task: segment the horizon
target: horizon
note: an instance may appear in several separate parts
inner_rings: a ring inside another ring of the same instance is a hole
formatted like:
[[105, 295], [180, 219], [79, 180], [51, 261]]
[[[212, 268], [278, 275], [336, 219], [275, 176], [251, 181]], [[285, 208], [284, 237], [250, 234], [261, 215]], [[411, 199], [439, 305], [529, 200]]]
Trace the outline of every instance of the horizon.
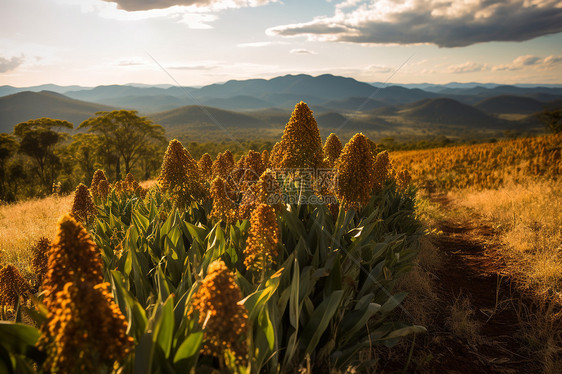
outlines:
[[295, 73], [269, 77], [251, 77], [244, 79], [231, 79], [224, 81], [213, 82], [203, 85], [186, 86], [168, 83], [158, 83], [150, 84], [139, 82], [117, 83], [112, 83], [95, 85], [65, 84], [59, 84], [51, 82], [37, 84], [26, 86], [17, 86], [6, 84], [1, 86], [8, 86], [19, 89], [26, 88], [33, 88], [51, 85], [61, 87], [78, 87], [86, 89], [92, 89], [97, 87], [120, 86], [134, 86], [157, 87], [169, 86], [164, 88], [174, 87], [199, 88], [211, 85], [222, 85], [230, 82], [254, 80], [264, 80], [268, 81], [277, 78], [290, 76], [307, 75], [315, 78], [324, 75], [331, 75], [336, 77], [351, 78], [359, 82], [373, 85], [376, 89], [380, 85], [387, 87], [393, 86], [424, 85], [444, 86], [455, 85], [488, 86], [492, 85], [499, 86], [520, 86], [543, 87], [562, 87], [562, 83], [548, 83], [544, 82], [522, 83], [517, 83], [507, 84], [490, 81], [486, 82], [478, 82], [474, 81], [466, 82], [452, 81], [444, 83], [419, 82], [405, 82], [401, 83], [395, 82], [386, 82], [376, 81], [374, 82], [362, 81], [350, 76], [346, 76], [330, 74], [323, 74], [313, 75], [302, 73]]
[[[562, 4], [553, 0], [510, 0], [498, 3], [480, 1], [462, 2], [443, 0], [408, 1], [398, 0], [313, 0], [305, 2], [294, 0], [156, 0], [149, 1], [109, 0], [7, 0], [0, 3], [0, 12], [3, 16], [0, 26], [0, 85], [27, 87], [45, 84], [94, 86], [137, 82], [150, 85], [168, 84], [192, 87], [224, 82], [229, 80], [266, 79], [285, 74], [334, 75], [350, 77], [362, 82], [383, 82], [387, 84], [445, 84], [449, 82], [493, 82], [497, 84], [562, 84]], [[34, 27], [22, 28], [21, 20]]]

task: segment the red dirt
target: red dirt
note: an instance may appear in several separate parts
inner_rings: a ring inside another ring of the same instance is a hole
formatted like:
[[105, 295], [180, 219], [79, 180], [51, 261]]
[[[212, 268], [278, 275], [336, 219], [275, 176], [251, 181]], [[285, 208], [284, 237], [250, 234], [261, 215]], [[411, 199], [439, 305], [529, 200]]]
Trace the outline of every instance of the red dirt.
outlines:
[[[519, 336], [519, 321], [513, 305], [523, 301], [512, 291], [509, 279], [502, 275], [502, 265], [493, 254], [499, 244], [494, 241], [494, 232], [487, 224], [473, 217], [466, 218], [466, 214], [456, 215], [455, 206], [444, 194], [431, 197], [434, 202], [438, 202], [447, 213], [447, 217], [458, 217], [439, 222], [437, 229], [442, 231], [434, 241], [443, 260], [443, 266], [436, 273], [435, 290], [439, 297], [439, 310], [434, 324], [428, 328], [428, 333], [425, 338], [425, 347], [432, 359], [422, 371], [432, 373], [528, 373], [540, 371], [538, 363], [525, 348], [526, 344]], [[460, 295], [469, 298], [474, 313], [472, 318], [480, 324], [479, 338], [473, 341], [455, 336], [447, 326], [447, 320], [451, 314], [450, 307]]]

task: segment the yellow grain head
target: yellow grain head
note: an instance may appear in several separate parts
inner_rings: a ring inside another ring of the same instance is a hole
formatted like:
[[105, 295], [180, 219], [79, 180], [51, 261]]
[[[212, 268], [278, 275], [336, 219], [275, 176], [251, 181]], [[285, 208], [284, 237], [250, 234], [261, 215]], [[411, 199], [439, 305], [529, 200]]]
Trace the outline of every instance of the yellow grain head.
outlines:
[[201, 172], [201, 174], [205, 180], [210, 181], [212, 177], [212, 168], [213, 162], [210, 155], [206, 153], [201, 156], [201, 157], [198, 162], [198, 166]]
[[222, 177], [223, 179], [228, 180], [232, 171], [234, 167], [234, 161], [233, 156], [231, 152], [227, 150], [223, 153], [219, 153], [216, 159], [212, 165], [212, 177], [214, 178], [218, 176]]
[[388, 179], [390, 171], [390, 161], [389, 156], [387, 151], [384, 151], [377, 154], [375, 158], [374, 165], [374, 172], [375, 178], [373, 188], [373, 192], [377, 193], [381, 191], [384, 186], [385, 181]]
[[0, 270], [0, 306], [16, 307], [19, 297], [22, 297], [25, 301], [31, 292], [31, 288], [28, 282], [20, 273], [17, 268], [10, 264], [3, 266]]
[[337, 135], [331, 133], [327, 139], [323, 149], [324, 159], [326, 166], [330, 167], [334, 167], [335, 162], [340, 155], [343, 148], [342, 144]]
[[133, 348], [133, 339], [126, 334], [127, 328], [127, 321], [114, 301], [113, 296], [108, 290], [109, 283], [93, 284], [89, 282], [79, 283], [67, 282], [56, 295], [56, 299], [49, 309], [48, 319], [42, 328], [42, 335], [38, 343], [40, 349], [46, 352], [47, 356], [43, 369], [48, 372], [59, 373], [89, 373], [98, 372], [101, 366], [112, 368], [115, 361], [121, 361]]
[[225, 180], [230, 183], [234, 183], [234, 184], [238, 189], [242, 190], [246, 187], [244, 186], [245, 166], [245, 160], [246, 156], [241, 156], [241, 158], [236, 162], [234, 167], [231, 173]]
[[[92, 182], [91, 181], [90, 191], [93, 197], [97, 198], [98, 197], [102, 197], [100, 191], [100, 185], [104, 180], [108, 185], [108, 181], [105, 174], [103, 170], [97, 169], [93, 175]], [[106, 194], [104, 198], [108, 195]]]
[[96, 193], [97, 191], [97, 196], [102, 199], [107, 199], [108, 196], [111, 190], [111, 186], [107, 180], [101, 180], [97, 186]]
[[234, 197], [230, 192], [225, 181], [221, 177], [217, 177], [211, 182], [210, 194], [213, 201], [213, 206], [210, 214], [210, 218], [216, 221], [221, 220], [227, 224], [230, 224], [235, 222], [237, 218], [237, 213], [236, 206], [234, 202]]
[[404, 190], [411, 184], [412, 178], [410, 174], [407, 169], [403, 169], [398, 172], [396, 176], [396, 181], [399, 188], [400, 189]]
[[158, 178], [158, 183], [162, 189], [171, 193], [177, 206], [181, 208], [185, 208], [193, 201], [201, 200], [206, 196], [206, 192], [202, 183], [203, 181], [197, 163], [179, 141], [174, 139], [170, 142], [165, 154], [160, 174]]
[[45, 293], [44, 302], [48, 308], [53, 305], [56, 299], [56, 294], [61, 291], [67, 282], [72, 282], [76, 283], [89, 282], [93, 284], [103, 283], [102, 261], [100, 252], [83, 226], [70, 215], [65, 215], [58, 221], [58, 230], [55, 238], [51, 245], [47, 266], [47, 271], [43, 281], [43, 289]]
[[280, 161], [281, 153], [280, 155], [281, 146], [281, 142], [276, 142], [272, 148], [272, 150], [269, 156], [269, 167], [277, 167]]
[[130, 173], [128, 173], [124, 181], [126, 191], [129, 193], [133, 193], [140, 187], [138, 183], [135, 179], [133, 175]]
[[31, 247], [32, 256], [31, 263], [31, 268], [37, 277], [37, 283], [41, 284], [44, 277], [47, 271], [48, 267], [48, 259], [50, 248], [50, 243], [49, 239], [42, 237]]
[[260, 204], [252, 211], [250, 221], [250, 229], [249, 234], [244, 251], [245, 257], [244, 263], [247, 269], [252, 269], [259, 272], [269, 269], [271, 265], [275, 263], [275, 259], [278, 255], [277, 250], [277, 246], [279, 239], [279, 231], [276, 219], [275, 210], [271, 206], [264, 204]]
[[276, 168], [315, 168], [322, 167], [323, 163], [322, 143], [318, 127], [315, 118], [306, 103], [301, 102], [296, 105], [289, 121], [286, 125], [283, 133], [282, 138], [275, 155], [275, 162], [272, 166]]
[[334, 187], [334, 191], [336, 196], [345, 209], [354, 208], [358, 209], [368, 202], [374, 181], [374, 164], [370, 146], [365, 136], [359, 133], [354, 136], [345, 146], [335, 164], [336, 179]]
[[96, 216], [97, 210], [93, 202], [92, 197], [88, 188], [83, 184], [79, 184], [76, 189], [72, 207], [71, 211], [71, 215], [81, 222], [86, 222], [91, 218]]
[[266, 204], [272, 206], [276, 212], [280, 212], [284, 208], [280, 186], [275, 176], [271, 170], [267, 169], [262, 174], [257, 182], [249, 187], [244, 193], [239, 208], [239, 217], [245, 219], [249, 219], [252, 211], [255, 209], [258, 204]]
[[222, 261], [218, 260], [209, 265], [206, 276], [203, 280], [192, 300], [192, 304], [187, 316], [198, 315], [198, 323], [204, 327], [204, 340], [201, 352], [204, 354], [222, 358], [225, 350], [230, 350], [239, 364], [245, 364], [248, 351], [245, 338], [248, 328], [247, 323], [248, 317], [245, 307], [239, 303], [242, 299], [242, 294], [235, 280], [234, 273], [230, 271]]
[[247, 184], [251, 184], [257, 181], [266, 168], [263, 162], [261, 153], [252, 150], [251, 149], [245, 157], [244, 162], [245, 173], [244, 176], [244, 180]]
[[268, 168], [270, 164], [270, 152], [266, 149], [265, 149], [261, 152], [261, 157], [262, 163], [266, 169], [267, 168]]

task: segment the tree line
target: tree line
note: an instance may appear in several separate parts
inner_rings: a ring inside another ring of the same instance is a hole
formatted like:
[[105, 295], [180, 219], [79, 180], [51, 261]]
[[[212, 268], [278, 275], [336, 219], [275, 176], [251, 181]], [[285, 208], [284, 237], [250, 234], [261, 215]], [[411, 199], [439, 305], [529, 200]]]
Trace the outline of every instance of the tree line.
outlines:
[[76, 134], [70, 135], [75, 125], [65, 120], [46, 118], [33, 119], [17, 124], [12, 133], [0, 133], [0, 201], [10, 202], [31, 197], [43, 196], [52, 193], [54, 185], [63, 193], [73, 190], [76, 185], [81, 182], [89, 183], [96, 169], [103, 169], [110, 178], [120, 180], [130, 171], [141, 179], [151, 178], [159, 169], [163, 154], [167, 145], [164, 128], [154, 123], [146, 117], [139, 116], [136, 111], [117, 110], [109, 112], [100, 112], [78, 125]]

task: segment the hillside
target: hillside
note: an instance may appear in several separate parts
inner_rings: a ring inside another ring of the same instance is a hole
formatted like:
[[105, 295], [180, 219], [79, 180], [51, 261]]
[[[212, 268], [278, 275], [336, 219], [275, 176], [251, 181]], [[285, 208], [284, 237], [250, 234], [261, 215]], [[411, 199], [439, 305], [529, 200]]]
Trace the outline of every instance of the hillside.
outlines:
[[382, 107], [388, 105], [384, 101], [372, 99], [367, 97], [350, 97], [343, 99], [329, 101], [323, 104], [329, 108], [344, 110], [349, 111], [355, 111], [359, 110], [364, 111], [370, 110]]
[[443, 98], [424, 100], [417, 105], [412, 105], [409, 109], [405, 109], [398, 112], [401, 116], [412, 120], [429, 123], [436, 123], [460, 126], [481, 127], [501, 127], [506, 124], [502, 121], [497, 119], [471, 106], [459, 102], [455, 100]]
[[63, 95], [48, 91], [42, 91], [37, 93], [33, 92], [22, 92], [0, 98], [0, 132], [5, 132], [9, 133], [13, 131], [13, 127], [17, 124], [34, 118], [47, 117], [61, 119], [72, 122], [76, 127], [83, 121], [94, 115], [97, 111], [105, 111], [115, 109], [109, 106], [71, 99]]
[[187, 128], [192, 129], [210, 129], [215, 130], [223, 128], [237, 127], [246, 128], [257, 128], [266, 126], [265, 122], [252, 116], [240, 113], [209, 107], [202, 107], [190, 105], [163, 112], [154, 114], [150, 116], [155, 122], [163, 126], [167, 129]]
[[213, 84], [202, 88], [197, 91], [196, 95], [200, 97], [226, 97], [250, 94], [257, 97], [267, 94], [279, 93], [288, 94], [309, 95], [327, 99], [339, 99], [343, 97], [354, 96], [369, 96], [376, 88], [366, 83], [360, 82], [352, 78], [348, 78], [327, 74], [314, 77], [309, 75], [301, 74], [299, 75], [287, 75], [274, 78], [269, 80], [261, 79], [253, 79], [241, 81], [233, 80], [227, 82], [223, 84]]
[[543, 110], [549, 104], [527, 97], [508, 95], [502, 95], [482, 100], [473, 106], [474, 107], [487, 113], [494, 114], [532, 114]]

